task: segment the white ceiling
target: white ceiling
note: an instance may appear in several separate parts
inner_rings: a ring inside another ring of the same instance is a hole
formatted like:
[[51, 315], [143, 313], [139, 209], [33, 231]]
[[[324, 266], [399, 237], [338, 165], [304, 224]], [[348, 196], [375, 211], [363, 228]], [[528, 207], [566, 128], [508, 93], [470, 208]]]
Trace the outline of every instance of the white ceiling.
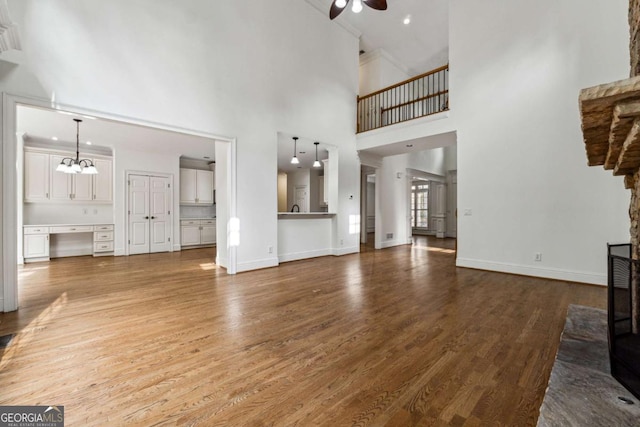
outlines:
[[[104, 152], [105, 148], [112, 150], [117, 147], [124, 147], [138, 151], [164, 151], [171, 147], [171, 152], [175, 152], [178, 146], [182, 156], [195, 159], [214, 158], [214, 146], [212, 139], [121, 122], [96, 118], [55, 110], [31, 107], [20, 105], [17, 109], [17, 133], [25, 133], [27, 141], [35, 141], [40, 146], [47, 143], [53, 148], [72, 148], [75, 152], [76, 134], [76, 124], [72, 119], [77, 118], [84, 120], [80, 124], [80, 152]], [[92, 142], [91, 146], [86, 145], [87, 140]], [[51, 139], [57, 137], [57, 142]]]
[[[361, 32], [360, 47], [367, 52], [381, 48], [393, 57], [408, 70], [410, 75], [417, 75], [448, 63], [448, 57], [449, 35], [448, 31], [449, 9], [449, 0], [387, 0], [388, 9], [384, 11], [378, 11], [365, 6], [361, 13], [355, 14], [350, 10], [353, 0], [335, 21], [343, 20]], [[326, 6], [327, 17], [333, 0], [321, 0]], [[407, 15], [411, 15], [411, 21], [410, 25], [404, 25], [403, 21]]]
[[[293, 156], [294, 148], [294, 140], [292, 139], [294, 135], [285, 133], [278, 133], [278, 172], [294, 172], [303, 169], [307, 169], [311, 168], [315, 160], [315, 149], [314, 140], [297, 135], [299, 138], [296, 144], [298, 158], [300, 163], [296, 165], [290, 163]], [[329, 157], [327, 149], [332, 145], [318, 141], [318, 159], [323, 160]]]

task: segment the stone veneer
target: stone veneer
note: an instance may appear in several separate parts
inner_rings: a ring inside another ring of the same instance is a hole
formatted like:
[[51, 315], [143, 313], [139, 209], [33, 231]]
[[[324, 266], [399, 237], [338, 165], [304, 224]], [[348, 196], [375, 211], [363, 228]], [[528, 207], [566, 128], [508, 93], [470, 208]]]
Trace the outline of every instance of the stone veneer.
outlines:
[[[629, 0], [630, 54], [630, 79], [584, 89], [580, 95], [580, 103], [583, 133], [589, 166], [601, 165], [608, 170], [613, 170], [614, 175], [624, 176], [624, 186], [632, 191], [629, 209], [630, 225], [630, 241], [632, 245], [632, 257], [640, 261], [640, 79], [640, 0]], [[640, 333], [640, 271], [633, 270], [632, 296], [633, 328], [634, 333]]]

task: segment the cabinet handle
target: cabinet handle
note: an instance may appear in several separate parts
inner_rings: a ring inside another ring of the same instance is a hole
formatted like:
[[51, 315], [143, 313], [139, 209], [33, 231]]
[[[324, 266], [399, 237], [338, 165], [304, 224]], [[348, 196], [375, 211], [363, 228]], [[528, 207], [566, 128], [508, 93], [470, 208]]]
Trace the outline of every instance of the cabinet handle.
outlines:
[[155, 216], [151, 216], [151, 219], [156, 219], [156, 217]]
[[149, 216], [145, 216], [144, 219], [149, 219]]
[[93, 198], [94, 201], [96, 199], [96, 195], [94, 193]]
[[46, 196], [47, 200], [49, 198], [49, 194], [47, 191]]

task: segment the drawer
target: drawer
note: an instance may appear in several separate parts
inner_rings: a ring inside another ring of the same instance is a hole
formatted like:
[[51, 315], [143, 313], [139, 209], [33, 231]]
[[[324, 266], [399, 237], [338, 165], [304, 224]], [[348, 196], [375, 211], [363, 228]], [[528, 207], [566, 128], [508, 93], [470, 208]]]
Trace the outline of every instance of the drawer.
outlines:
[[108, 252], [113, 251], [113, 241], [108, 241], [106, 242], [95, 242], [94, 245], [94, 252]]
[[200, 225], [200, 221], [198, 220], [180, 220], [181, 226], [188, 225]]
[[201, 225], [214, 225], [216, 224], [216, 220], [214, 219], [210, 219], [212, 220], [202, 220], [200, 221]]
[[54, 234], [57, 233], [72, 233], [89, 232], [93, 232], [93, 225], [78, 225], [76, 226], [58, 226], [50, 227], [50, 233]]
[[112, 241], [113, 239], [113, 231], [103, 231], [101, 232], [94, 232], [94, 242], [105, 241]]
[[114, 225], [110, 224], [112, 225], [95, 225], [93, 228], [94, 231], [110, 231], [114, 230]]
[[48, 234], [49, 232], [49, 227], [39, 227], [25, 226], [24, 229], [24, 234]]

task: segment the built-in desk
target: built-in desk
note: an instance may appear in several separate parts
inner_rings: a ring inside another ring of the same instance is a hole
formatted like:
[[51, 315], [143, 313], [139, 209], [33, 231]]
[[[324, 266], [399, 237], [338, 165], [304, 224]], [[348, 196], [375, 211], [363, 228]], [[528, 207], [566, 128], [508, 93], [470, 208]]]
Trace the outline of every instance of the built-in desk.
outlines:
[[[67, 235], [79, 233], [92, 233], [90, 238], [92, 247], [87, 253], [79, 252], [75, 255], [112, 256], [114, 249], [114, 224], [49, 224], [47, 225], [28, 225], [23, 227], [23, 237], [24, 263], [30, 262], [47, 261], [50, 259], [50, 248], [52, 235]], [[74, 253], [69, 252], [71, 257]]]

